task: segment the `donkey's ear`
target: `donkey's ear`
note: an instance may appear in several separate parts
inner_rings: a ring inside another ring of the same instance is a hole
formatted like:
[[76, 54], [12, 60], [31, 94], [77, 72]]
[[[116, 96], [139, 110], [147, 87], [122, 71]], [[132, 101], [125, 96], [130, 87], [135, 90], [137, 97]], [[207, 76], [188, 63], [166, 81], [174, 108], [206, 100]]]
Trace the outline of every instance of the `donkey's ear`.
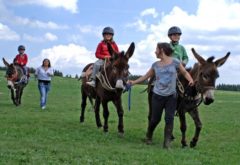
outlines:
[[230, 55], [230, 52], [228, 52], [224, 57], [219, 59], [215, 61], [215, 65], [218, 67], [222, 66], [226, 61]]
[[135, 49], [135, 45], [134, 42], [132, 42], [129, 47], [125, 55], [127, 58], [128, 60], [133, 54]]
[[9, 63], [4, 59], [6, 58], [2, 58], [3, 62], [6, 67], [9, 67]]
[[203, 64], [207, 61], [197, 53], [193, 47], [192, 49], [191, 49], [194, 56], [198, 61], [200, 64]]

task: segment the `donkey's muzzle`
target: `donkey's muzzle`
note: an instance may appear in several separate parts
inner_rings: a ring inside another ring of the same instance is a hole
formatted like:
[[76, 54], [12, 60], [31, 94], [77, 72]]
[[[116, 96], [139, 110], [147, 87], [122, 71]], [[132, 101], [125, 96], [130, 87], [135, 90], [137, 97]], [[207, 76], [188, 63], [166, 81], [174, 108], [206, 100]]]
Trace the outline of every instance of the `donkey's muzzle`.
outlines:
[[116, 88], [121, 89], [125, 89], [124, 85], [123, 84], [123, 80], [117, 80], [115, 87]]
[[204, 101], [204, 104], [207, 105], [208, 105], [214, 102], [214, 99], [206, 97]]

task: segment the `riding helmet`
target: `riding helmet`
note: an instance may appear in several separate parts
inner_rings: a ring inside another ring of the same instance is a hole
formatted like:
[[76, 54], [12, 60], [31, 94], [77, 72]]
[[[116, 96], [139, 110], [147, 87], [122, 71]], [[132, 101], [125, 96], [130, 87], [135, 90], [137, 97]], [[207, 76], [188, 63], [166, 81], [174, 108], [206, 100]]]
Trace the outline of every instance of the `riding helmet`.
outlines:
[[106, 34], [110, 34], [114, 35], [114, 31], [113, 28], [109, 27], [105, 27], [103, 30], [102, 35]]
[[18, 47], [18, 51], [21, 50], [25, 50], [25, 46], [23, 45], [19, 45]]
[[181, 29], [180, 28], [176, 26], [171, 26], [173, 27], [169, 28], [168, 32], [168, 36], [172, 35], [173, 34], [177, 34], [181, 35], [182, 33]]

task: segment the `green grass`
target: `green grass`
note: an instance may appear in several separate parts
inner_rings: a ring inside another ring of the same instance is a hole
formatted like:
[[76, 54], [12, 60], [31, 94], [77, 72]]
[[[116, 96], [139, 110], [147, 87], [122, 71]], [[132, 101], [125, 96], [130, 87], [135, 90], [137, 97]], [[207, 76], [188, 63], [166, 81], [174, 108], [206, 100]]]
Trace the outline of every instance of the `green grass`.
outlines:
[[[123, 94], [123, 106], [125, 110], [124, 118], [125, 134], [123, 138], [119, 138], [117, 132], [117, 114], [112, 104], [110, 104], [109, 133], [103, 133], [102, 129], [98, 129], [95, 124], [94, 114], [89, 103], [87, 107], [85, 117], [85, 123], [80, 124], [79, 119], [81, 99], [80, 92], [80, 82], [74, 79], [70, 79], [55, 77], [52, 82], [52, 89], [50, 92], [46, 111], [41, 110], [39, 106], [39, 94], [36, 81], [32, 80], [24, 91], [22, 102], [22, 106], [17, 107], [13, 105], [10, 99], [10, 93], [6, 87], [6, 83], [2, 72], [0, 72], [0, 164], [105, 164], [131, 164], [135, 165], [144, 164], [148, 165], [159, 164], [175, 165], [179, 164], [183, 165], [210, 165], [215, 164], [219, 165], [240, 164], [240, 120], [240, 113], [239, 109], [240, 103], [240, 93], [217, 91], [215, 102], [209, 106], [201, 105], [200, 111], [203, 127], [197, 147], [193, 149], [189, 148], [182, 149], [180, 144], [181, 136], [178, 118], [175, 118], [175, 123], [174, 134], [176, 138], [169, 151], [162, 149], [164, 121], [162, 121], [156, 130], [154, 136], [153, 145], [146, 145], [140, 141], [145, 136], [147, 125], [147, 95], [138, 93], [146, 87], [141, 85], [133, 87], [132, 94], [132, 100], [131, 111], [127, 111], [127, 94]], [[188, 128], [187, 136], [189, 142], [193, 135], [194, 127], [193, 121], [187, 116]]]

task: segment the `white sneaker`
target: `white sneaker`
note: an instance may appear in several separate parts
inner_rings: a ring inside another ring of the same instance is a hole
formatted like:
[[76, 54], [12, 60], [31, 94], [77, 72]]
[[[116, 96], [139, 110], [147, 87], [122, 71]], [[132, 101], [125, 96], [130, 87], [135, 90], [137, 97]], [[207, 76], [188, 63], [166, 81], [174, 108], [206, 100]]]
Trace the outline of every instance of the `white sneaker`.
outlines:
[[42, 106], [41, 108], [43, 111], [46, 107], [47, 106]]
[[96, 87], [95, 81], [93, 80], [89, 82], [87, 82], [85, 83], [93, 87]]

